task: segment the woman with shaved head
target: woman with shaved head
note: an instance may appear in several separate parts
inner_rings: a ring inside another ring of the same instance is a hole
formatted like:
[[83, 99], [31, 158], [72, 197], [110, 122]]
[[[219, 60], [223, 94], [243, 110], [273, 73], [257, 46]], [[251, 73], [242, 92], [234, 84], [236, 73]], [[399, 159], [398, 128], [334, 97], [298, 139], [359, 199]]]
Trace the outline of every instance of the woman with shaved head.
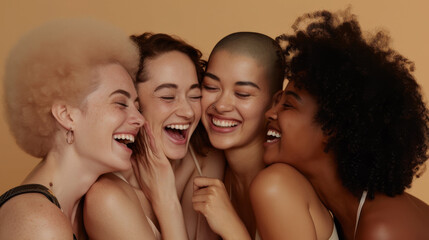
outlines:
[[[263, 161], [263, 145], [266, 135], [264, 113], [271, 105], [271, 101], [274, 95], [281, 90], [284, 78], [284, 59], [280, 46], [271, 38], [263, 34], [250, 32], [237, 32], [229, 35], [222, 39], [214, 48], [210, 56], [203, 81], [202, 120], [213, 146], [224, 151], [227, 160], [227, 164], [224, 181], [201, 177], [194, 180], [195, 190], [193, 200], [195, 209], [204, 215], [212, 229], [224, 239], [260, 239], [256, 229], [256, 222], [249, 196], [250, 185], [254, 178], [265, 165]], [[316, 206], [314, 213], [319, 215], [315, 220], [315, 224], [327, 229], [326, 233], [332, 230], [332, 218], [324, 207]], [[306, 183], [305, 178], [298, 178], [297, 183]], [[317, 200], [316, 194], [311, 196]]]

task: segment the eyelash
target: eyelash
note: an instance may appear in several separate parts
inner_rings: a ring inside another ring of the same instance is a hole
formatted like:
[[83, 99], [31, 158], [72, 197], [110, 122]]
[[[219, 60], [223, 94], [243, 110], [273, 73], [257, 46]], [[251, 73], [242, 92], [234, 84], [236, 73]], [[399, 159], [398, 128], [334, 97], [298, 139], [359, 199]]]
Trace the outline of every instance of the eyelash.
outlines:
[[166, 100], [173, 100], [176, 98], [174, 97], [167, 97], [163, 96], [165, 97], [160, 97], [161, 99]]
[[285, 103], [281, 105], [285, 108], [291, 108], [292, 106], [286, 103]]
[[115, 103], [123, 107], [127, 108], [129, 106], [126, 104], [121, 102], [117, 102]]
[[207, 85], [203, 85], [203, 88], [208, 91], [213, 91], [219, 89], [216, 87], [209, 86]]
[[250, 97], [250, 94], [236, 93], [238, 92], [234, 93], [239, 97], [241, 98], [245, 98]]

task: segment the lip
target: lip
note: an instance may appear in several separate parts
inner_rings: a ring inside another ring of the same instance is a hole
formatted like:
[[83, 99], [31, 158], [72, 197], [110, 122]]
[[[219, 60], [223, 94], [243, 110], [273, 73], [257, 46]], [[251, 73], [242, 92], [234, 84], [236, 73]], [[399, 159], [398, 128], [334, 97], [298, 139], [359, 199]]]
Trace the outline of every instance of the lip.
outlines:
[[278, 129], [272, 126], [268, 126], [267, 129], [266, 134], [267, 132], [266, 136], [266, 140], [263, 145], [265, 146], [263, 147], [269, 147], [267, 146], [273, 145], [279, 142], [281, 138], [281, 136], [279, 137], [279, 138], [270, 139], [269, 141], [268, 136], [268, 132], [273, 131], [280, 134], [281, 135], [281, 133], [282, 132]]
[[[218, 133], [230, 133], [235, 131], [242, 123], [241, 121], [235, 119], [212, 115], [213, 114], [208, 114], [207, 116], [209, 124], [210, 124], [210, 129]], [[223, 121], [229, 121], [237, 123], [237, 125], [228, 127], [221, 127], [214, 125], [213, 120], [213, 119]]]
[[[184, 123], [173, 123], [167, 124], [163, 127], [163, 131], [164, 133], [171, 142], [177, 145], [183, 145], [187, 143], [188, 141], [189, 131], [193, 125], [192, 122], [188, 122]], [[170, 133], [166, 130], [166, 127], [170, 125], [189, 125], [189, 127], [187, 129], [183, 130], [181, 130], [184, 136], [183, 135], [183, 139], [179, 139], [172, 137]]]
[[138, 132], [138, 129], [135, 129], [137, 130], [122, 132], [117, 132], [113, 133], [112, 137], [113, 141], [123, 149], [129, 153], [130, 154], [132, 154], [133, 151], [124, 144], [115, 140], [114, 135], [132, 135], [134, 138], [134, 143]]

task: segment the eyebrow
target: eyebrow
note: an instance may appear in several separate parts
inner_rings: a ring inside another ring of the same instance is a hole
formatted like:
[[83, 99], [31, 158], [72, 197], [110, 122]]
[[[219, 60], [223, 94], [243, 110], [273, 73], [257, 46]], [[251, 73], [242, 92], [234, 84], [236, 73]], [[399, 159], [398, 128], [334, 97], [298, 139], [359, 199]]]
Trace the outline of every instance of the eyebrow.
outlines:
[[128, 98], [131, 98], [131, 94], [128, 92], [124, 90], [120, 89], [119, 89], [115, 91], [110, 94], [109, 97], [116, 94], [120, 94], [124, 95]]
[[208, 72], [206, 72], [205, 71], [204, 76], [206, 76], [213, 79], [213, 80], [220, 81], [220, 78], [213, 74]]
[[168, 88], [173, 88], [177, 89], [178, 87], [176, 84], [168, 83], [164, 84], [162, 84], [157, 87], [156, 88], [154, 91], [155, 92], [161, 90], [159, 89]]
[[190, 89], [200, 88], [200, 84], [196, 83], [198, 84], [195, 84], [191, 85]]
[[[235, 85], [242, 86], [251, 86], [256, 88], [260, 90], [260, 87], [256, 84], [252, 82], [248, 81], [238, 81], [240, 82], [236, 82]], [[204, 76], [206, 76], [214, 80], [219, 81], [220, 81], [220, 78], [213, 74], [208, 72], [205, 72]]]
[[246, 81], [238, 81], [240, 82], [236, 82], [235, 85], [242, 86], [251, 86], [256, 88], [260, 90], [259, 86], [256, 84], [252, 82]]
[[302, 100], [300, 96], [296, 93], [295, 92], [286, 90], [285, 92], [284, 90], [284, 93], [285, 95], [289, 95], [293, 97], [300, 102], [302, 102]]

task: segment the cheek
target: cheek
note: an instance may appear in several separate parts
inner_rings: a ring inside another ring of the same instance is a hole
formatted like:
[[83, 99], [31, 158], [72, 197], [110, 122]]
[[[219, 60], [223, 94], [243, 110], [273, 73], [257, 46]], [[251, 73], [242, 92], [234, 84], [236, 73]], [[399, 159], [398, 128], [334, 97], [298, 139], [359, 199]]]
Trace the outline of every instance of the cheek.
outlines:
[[265, 122], [265, 106], [262, 106], [255, 103], [257, 102], [252, 102], [250, 103], [239, 103], [238, 102], [237, 107], [242, 115], [243, 119], [249, 121], [254, 121], [259, 123], [261, 122]]
[[216, 94], [214, 93], [210, 93], [206, 91], [203, 91], [202, 95], [201, 104], [201, 109], [204, 111], [211, 105], [215, 102], [216, 98]]
[[196, 102], [191, 105], [194, 113], [195, 115], [196, 122], [198, 122], [200, 120], [202, 112], [202, 104], [200, 102]]

